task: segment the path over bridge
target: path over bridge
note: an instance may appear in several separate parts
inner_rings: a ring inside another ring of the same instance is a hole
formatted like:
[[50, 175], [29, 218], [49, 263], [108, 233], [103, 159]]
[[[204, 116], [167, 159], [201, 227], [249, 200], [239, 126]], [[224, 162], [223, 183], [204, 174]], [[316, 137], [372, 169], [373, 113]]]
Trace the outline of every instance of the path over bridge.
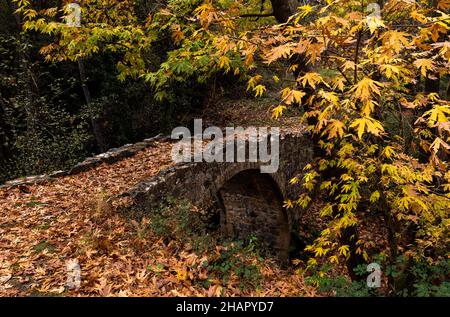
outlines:
[[[300, 172], [305, 165], [311, 160], [312, 150], [307, 135], [302, 132], [282, 132], [280, 137], [279, 152], [279, 167], [276, 173], [260, 173], [260, 166], [266, 166], [267, 162], [245, 160], [241, 162], [199, 162], [179, 163], [148, 179], [141, 181], [127, 193], [132, 196], [135, 210], [149, 212], [154, 203], [169, 196], [182, 199], [186, 199], [199, 207], [207, 209], [214, 205], [220, 208], [220, 230], [226, 236], [244, 240], [254, 233], [264, 248], [284, 262], [287, 260], [290, 241], [290, 233], [292, 224], [298, 216], [298, 212], [295, 208], [286, 210], [283, 206], [284, 199], [295, 197], [294, 186], [289, 185], [289, 180]], [[249, 142], [244, 143], [248, 153]]]
[[[169, 138], [159, 136], [133, 144], [129, 144], [85, 160], [66, 171], [60, 171], [47, 175], [32, 176], [7, 182], [0, 187], [0, 195], [13, 198], [12, 192], [16, 188], [29, 194], [20, 194], [22, 201], [45, 192], [49, 197], [55, 195], [59, 197], [78, 195], [88, 200], [96, 196], [99, 191], [106, 192], [112, 196], [132, 196], [131, 210], [149, 212], [153, 204], [170, 196], [191, 201], [194, 205], [204, 209], [214, 208], [220, 211], [220, 227], [224, 236], [245, 240], [252, 234], [256, 235], [263, 246], [283, 262], [287, 260], [291, 228], [300, 215], [297, 209], [284, 210], [283, 201], [288, 198], [296, 198], [295, 188], [289, 182], [312, 158], [312, 148], [308, 137], [303, 131], [286, 130], [281, 133], [279, 148], [279, 167], [276, 173], [268, 174], [260, 174], [260, 167], [268, 165], [267, 161], [254, 161], [211, 163], [173, 163], [170, 153], [173, 143]], [[64, 199], [60, 198], [60, 203], [54, 205], [64, 211]], [[80, 206], [73, 204], [73, 208], [87, 209], [81, 199]], [[6, 198], [4, 202], [8, 207], [15, 206], [17, 202], [8, 203]], [[77, 185], [79, 180], [87, 178], [88, 182]], [[52, 208], [46, 206], [45, 211], [49, 213], [54, 212]], [[67, 191], [62, 195], [61, 186]], [[248, 154], [248, 141], [245, 145]]]

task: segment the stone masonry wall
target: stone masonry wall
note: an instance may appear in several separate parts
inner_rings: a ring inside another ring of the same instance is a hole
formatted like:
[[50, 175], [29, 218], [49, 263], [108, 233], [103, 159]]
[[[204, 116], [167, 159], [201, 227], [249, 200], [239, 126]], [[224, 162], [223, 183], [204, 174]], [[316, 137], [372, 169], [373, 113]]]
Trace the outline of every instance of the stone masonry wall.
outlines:
[[95, 156], [87, 158], [86, 159], [67, 170], [56, 171], [52, 173], [25, 177], [5, 182], [0, 188], [9, 188], [22, 185], [43, 183], [52, 180], [52, 179], [69, 175], [74, 175], [91, 169], [103, 163], [111, 164], [133, 155], [153, 145], [157, 141], [169, 140], [168, 136], [157, 135], [156, 137], [149, 138], [137, 143], [124, 145], [118, 148], [113, 148], [104, 153], [99, 154]]
[[[289, 180], [300, 172], [303, 168], [312, 158], [312, 150], [307, 135], [302, 133], [290, 134], [281, 134], [280, 149], [280, 164], [279, 169], [276, 173], [270, 174], [250, 173], [245, 171], [252, 171], [259, 170], [260, 166], [267, 163], [255, 162], [220, 163], [214, 162], [180, 163], [137, 185], [126, 194], [133, 198], [133, 209], [142, 212], [149, 212], [153, 206], [152, 202], [159, 201], [169, 196], [182, 199], [187, 199], [197, 206], [206, 209], [213, 205], [218, 203], [222, 205], [223, 211], [221, 217], [221, 229], [224, 235], [245, 239], [254, 233], [265, 246], [283, 262], [287, 259], [291, 224], [298, 218], [299, 209], [293, 209], [285, 210], [282, 206], [283, 200], [296, 197], [297, 190], [293, 185], [289, 185]], [[233, 178], [242, 173], [240, 178]]]

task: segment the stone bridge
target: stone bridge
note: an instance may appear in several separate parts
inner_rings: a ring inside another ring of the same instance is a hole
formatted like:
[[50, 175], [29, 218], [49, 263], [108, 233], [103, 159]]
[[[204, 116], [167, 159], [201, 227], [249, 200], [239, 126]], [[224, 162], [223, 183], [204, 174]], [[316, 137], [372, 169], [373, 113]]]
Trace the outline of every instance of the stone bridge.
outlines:
[[[225, 237], [236, 238], [244, 241], [251, 235], [255, 235], [264, 249], [284, 263], [288, 260], [291, 226], [298, 216], [299, 211], [295, 208], [286, 210], [283, 206], [283, 201], [288, 198], [295, 198], [296, 194], [294, 186], [288, 184], [290, 179], [302, 172], [303, 167], [311, 160], [312, 151], [307, 134], [303, 132], [289, 133], [280, 134], [279, 151], [279, 167], [277, 173], [260, 173], [260, 167], [268, 164], [257, 160], [251, 160], [247, 158], [242, 162], [229, 163], [225, 162], [201, 162], [179, 163], [149, 179], [144, 180], [138, 184], [127, 193], [133, 200], [133, 209], [142, 212], [149, 212], [154, 203], [169, 196], [190, 201], [193, 205], [206, 209], [217, 206], [220, 214], [220, 230]], [[248, 138], [244, 143], [247, 150], [249, 145]]]

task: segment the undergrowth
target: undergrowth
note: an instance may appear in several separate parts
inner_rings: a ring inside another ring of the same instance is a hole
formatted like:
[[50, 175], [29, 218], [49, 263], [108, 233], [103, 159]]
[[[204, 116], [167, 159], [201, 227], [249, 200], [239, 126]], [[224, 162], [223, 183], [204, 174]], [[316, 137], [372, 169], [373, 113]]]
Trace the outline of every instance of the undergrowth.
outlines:
[[208, 213], [193, 206], [188, 201], [167, 198], [162, 202], [153, 206], [147, 216], [148, 220], [140, 222], [147, 224], [136, 231], [142, 236], [148, 231], [158, 237], [163, 238], [166, 243], [175, 242], [183, 246], [185, 250], [193, 251], [200, 256], [206, 255], [208, 259], [201, 264], [208, 271], [208, 278], [196, 282], [203, 287], [208, 287], [215, 281], [219, 280], [222, 285], [226, 286], [231, 279], [238, 280], [240, 289], [245, 290], [259, 288], [262, 280], [261, 267], [263, 260], [260, 255], [257, 238], [252, 236], [246, 242], [221, 239], [217, 231], [211, 231], [209, 221], [210, 217]]

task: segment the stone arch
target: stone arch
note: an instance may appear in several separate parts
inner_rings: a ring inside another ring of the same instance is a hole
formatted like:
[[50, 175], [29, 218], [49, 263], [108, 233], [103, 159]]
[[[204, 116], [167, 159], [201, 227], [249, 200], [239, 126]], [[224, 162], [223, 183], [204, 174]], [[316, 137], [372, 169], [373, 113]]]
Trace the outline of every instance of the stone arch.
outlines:
[[252, 235], [256, 236], [264, 252], [269, 255], [275, 256], [283, 264], [288, 261], [288, 254], [290, 239], [290, 232], [289, 219], [286, 211], [283, 205], [283, 195], [276, 181], [268, 174], [264, 174], [260, 173], [259, 169], [247, 169], [237, 173], [229, 179], [223, 185], [218, 191], [218, 197], [222, 206], [220, 221], [221, 230], [224, 236], [242, 240], [246, 240]]

